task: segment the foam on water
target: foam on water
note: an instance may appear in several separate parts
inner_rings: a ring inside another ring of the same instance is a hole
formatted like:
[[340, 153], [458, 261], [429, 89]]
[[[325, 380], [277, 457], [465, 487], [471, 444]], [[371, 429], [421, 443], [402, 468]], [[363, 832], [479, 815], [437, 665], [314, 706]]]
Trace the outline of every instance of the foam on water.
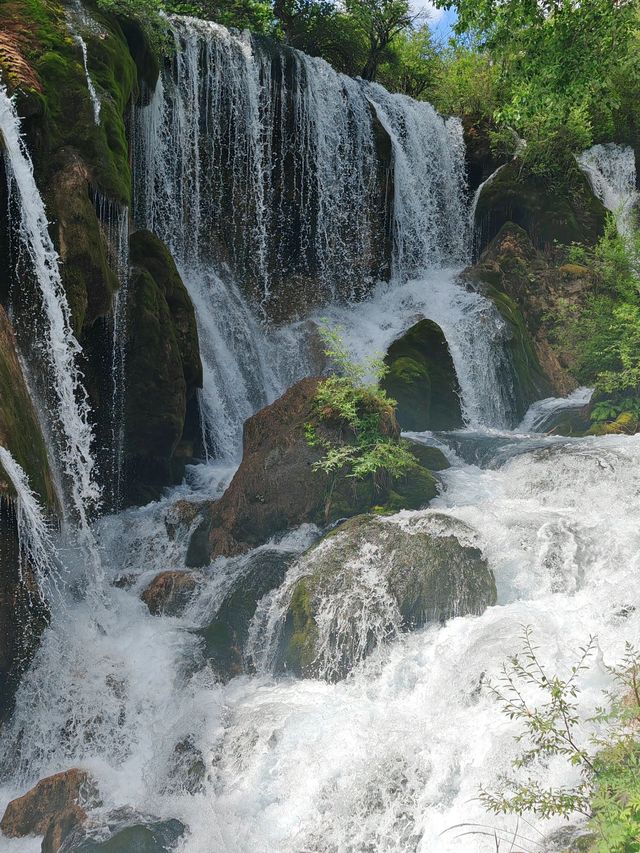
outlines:
[[[97, 627], [84, 603], [74, 604], [72, 632], [49, 631], [33, 673], [21, 687], [17, 712], [4, 737], [4, 768], [11, 767], [10, 795], [46, 773], [80, 762], [98, 777], [107, 808], [128, 803], [140, 809], [186, 821], [191, 829], [183, 851], [281, 851], [365, 849], [443, 853], [492, 851], [494, 843], [479, 836], [456, 837], [455, 825], [465, 822], [493, 823], [514, 830], [510, 820], [488, 818], [475, 799], [479, 784], [492, 784], [514, 758], [516, 725], [505, 719], [486, 688], [486, 679], [497, 676], [501, 662], [518, 647], [522, 624], [532, 625], [542, 659], [554, 669], [565, 670], [590, 633], [598, 636], [598, 653], [586, 678], [579, 704], [584, 715], [591, 713], [608, 681], [601, 663], [614, 664], [623, 652], [624, 640], [640, 641], [640, 614], [633, 608], [640, 592], [640, 495], [634, 474], [640, 461], [640, 438], [538, 439], [530, 451], [523, 436], [521, 453], [497, 468], [482, 469], [459, 462], [444, 474], [445, 490], [432, 509], [469, 523], [496, 576], [499, 603], [480, 616], [460, 618], [401, 637], [380, 648], [341, 683], [242, 676], [223, 686], [199, 658], [198, 641], [189, 631], [205, 613], [210, 617], [235, 576], [242, 574], [245, 558], [217, 562], [213, 570], [205, 571], [200, 603], [181, 618], [151, 617], [136, 596], [149, 572], [181, 565], [186, 541], [153, 551], [146, 546], [163, 528], [149, 509], [133, 510], [104, 524], [101, 541], [113, 556], [112, 574], [122, 570], [122, 554], [130, 556], [126, 569], [142, 578], [130, 589], [110, 589], [113, 622]], [[201, 793], [188, 793], [184, 767], [176, 760], [175, 745], [186, 740], [202, 755], [207, 771]], [[530, 770], [547, 784], [570, 784], [574, 771], [556, 760]], [[411, 525], [428, 518], [432, 510], [400, 513], [395, 523]], [[550, 827], [534, 822], [525, 832], [536, 840]], [[285, 545], [293, 552], [306, 548], [309, 533]]]

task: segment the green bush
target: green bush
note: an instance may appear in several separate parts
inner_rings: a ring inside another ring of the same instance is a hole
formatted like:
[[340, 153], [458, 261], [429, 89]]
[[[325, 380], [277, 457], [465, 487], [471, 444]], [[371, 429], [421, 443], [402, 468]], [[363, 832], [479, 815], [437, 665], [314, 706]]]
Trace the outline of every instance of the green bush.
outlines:
[[513, 766], [518, 769], [526, 768], [534, 762], [560, 756], [580, 770], [581, 780], [572, 787], [560, 788], [547, 787], [532, 777], [523, 781], [503, 777], [497, 790], [481, 788], [480, 799], [492, 814], [514, 814], [521, 817], [531, 812], [543, 818], [558, 816], [569, 818], [577, 813], [587, 816], [590, 832], [589, 853], [637, 853], [640, 848], [640, 743], [637, 738], [640, 721], [640, 653], [628, 644], [621, 665], [608, 669], [616, 686], [614, 692], [605, 694], [608, 707], [597, 709], [594, 718], [582, 719], [577, 711], [581, 676], [587, 669], [597, 646], [593, 636], [581, 651], [566, 677], [548, 673], [540, 660], [530, 627], [524, 628], [522, 649], [503, 666], [502, 675], [498, 683], [489, 685], [505, 714], [522, 725], [522, 732], [516, 737], [523, 747]]
[[321, 327], [320, 332], [325, 345], [325, 355], [333, 361], [337, 373], [319, 383], [314, 403], [317, 422], [337, 422], [347, 425], [355, 440], [344, 444], [338, 444], [320, 436], [316, 425], [310, 422], [304, 427], [308, 445], [321, 447], [326, 454], [314, 465], [314, 469], [332, 473], [347, 471], [346, 476], [360, 480], [383, 471], [394, 479], [402, 476], [417, 465], [416, 459], [405, 443], [383, 432], [383, 419], [392, 420], [396, 403], [377, 385], [388, 370], [382, 359], [374, 357], [364, 364], [354, 364], [337, 330]]

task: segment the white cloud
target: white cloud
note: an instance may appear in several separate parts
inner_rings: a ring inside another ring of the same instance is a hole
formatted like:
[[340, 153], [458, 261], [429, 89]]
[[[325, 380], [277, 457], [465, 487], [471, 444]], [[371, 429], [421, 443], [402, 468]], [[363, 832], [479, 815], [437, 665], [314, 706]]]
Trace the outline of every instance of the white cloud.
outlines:
[[421, 12], [426, 12], [428, 23], [432, 25], [439, 22], [445, 14], [445, 11], [434, 7], [432, 2], [428, 0], [411, 0], [411, 7], [416, 13]]

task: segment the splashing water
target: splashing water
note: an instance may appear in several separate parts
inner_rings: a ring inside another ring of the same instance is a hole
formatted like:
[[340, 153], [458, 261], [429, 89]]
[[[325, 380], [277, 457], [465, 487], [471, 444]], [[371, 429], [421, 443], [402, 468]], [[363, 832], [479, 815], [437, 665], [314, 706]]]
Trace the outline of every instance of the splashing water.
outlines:
[[89, 402], [76, 361], [81, 349], [72, 331], [69, 307], [60, 276], [57, 253], [49, 236], [46, 212], [34, 179], [32, 163], [21, 137], [19, 119], [13, 102], [4, 87], [0, 86], [0, 133], [4, 140], [4, 151], [9, 181], [9, 191], [18, 197], [20, 240], [30, 259], [41, 295], [44, 323], [42, 346], [49, 375], [47, 385], [55, 396], [56, 416], [60, 429], [59, 453], [62, 459], [72, 505], [86, 538], [90, 538], [89, 516], [100, 504], [100, 490], [95, 480]]
[[17, 528], [20, 556], [19, 570], [21, 574], [25, 566], [29, 565], [34, 571], [37, 577], [39, 593], [51, 599], [54, 593], [58, 593], [59, 567], [56, 552], [49, 525], [35, 495], [30, 487], [27, 476], [22, 468], [7, 449], [0, 445], [0, 466], [8, 477], [15, 491]]
[[596, 145], [584, 152], [577, 160], [587, 176], [594, 192], [608, 210], [615, 215], [619, 232], [625, 236], [629, 235], [633, 226], [633, 214], [640, 199], [640, 194], [636, 188], [636, 176], [635, 155], [632, 147], [613, 143]]

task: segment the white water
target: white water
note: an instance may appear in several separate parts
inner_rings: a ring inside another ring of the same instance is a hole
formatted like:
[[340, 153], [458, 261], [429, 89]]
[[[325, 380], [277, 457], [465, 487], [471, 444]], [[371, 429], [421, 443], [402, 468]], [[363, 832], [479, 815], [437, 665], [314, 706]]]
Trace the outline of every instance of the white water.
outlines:
[[630, 146], [610, 143], [596, 145], [584, 152], [577, 160], [587, 176], [596, 195], [608, 210], [614, 214], [619, 232], [625, 236], [629, 235], [634, 224], [633, 216], [640, 199], [640, 194], [636, 188], [636, 172], [634, 151]]
[[100, 125], [100, 119], [101, 103], [88, 67], [88, 56], [87, 45], [81, 34], [75, 34], [74, 37], [81, 49], [83, 60], [83, 64], [87, 86], [93, 110], [95, 124]]
[[111, 267], [117, 275], [119, 286], [113, 300], [111, 339], [111, 365], [112, 399], [110, 414], [110, 425], [111, 439], [110, 448], [111, 462], [108, 480], [110, 491], [110, 507], [117, 510], [121, 506], [124, 454], [125, 425], [127, 332], [129, 283], [130, 278], [129, 261], [129, 235], [130, 225], [129, 208], [96, 193], [95, 204], [98, 218], [105, 236]]
[[73, 512], [78, 518], [82, 530], [89, 536], [89, 515], [100, 504], [100, 490], [95, 481], [89, 403], [77, 361], [81, 349], [72, 331], [69, 307], [60, 276], [58, 255], [50, 238], [45, 208], [34, 179], [32, 163], [21, 136], [19, 119], [14, 105], [4, 87], [0, 86], [0, 133], [3, 138], [10, 193], [17, 193], [20, 218], [18, 225], [21, 243], [30, 260], [42, 300], [42, 310], [45, 321], [40, 342], [48, 375], [46, 382], [54, 401], [55, 409], [50, 415], [58, 425], [60, 435], [58, 451], [62, 461]]
[[[590, 633], [598, 636], [598, 652], [580, 698], [581, 713], [590, 714], [609, 682], [602, 665], [615, 663], [623, 653], [624, 640], [640, 641], [640, 614], [633, 606], [640, 593], [640, 497], [634, 475], [640, 462], [640, 438], [536, 439], [510, 434], [516, 453], [499, 468], [482, 469], [457, 461], [444, 476], [446, 490], [432, 508], [468, 523], [496, 576], [499, 603], [479, 617], [458, 618], [402, 637], [381, 648], [341, 683], [242, 676], [223, 686], [200, 660], [197, 639], [186, 630], [207, 621], [234, 579], [246, 572], [246, 558], [219, 562], [203, 573], [203, 586], [192, 607], [181, 618], [151, 617], [136, 595], [157, 570], [181, 566], [186, 539], [168, 536], [163, 519], [171, 502], [131, 511], [103, 523], [101, 537], [113, 576], [132, 572], [135, 584], [131, 590], [108, 588], [110, 616], [106, 627], [98, 626], [83, 601], [72, 604], [73, 632], [49, 631], [35, 670], [23, 685], [16, 714], [4, 737], [4, 768], [13, 767], [4, 798], [19, 792], [42, 775], [79, 762], [97, 776], [107, 809], [124, 804], [165, 817], [179, 817], [190, 826], [184, 853], [219, 851], [329, 851], [358, 850], [490, 853], [494, 843], [477, 835], [458, 838], [457, 824], [477, 822], [515, 830], [513, 821], [486, 817], [475, 798], [479, 784], [494, 784], [516, 754], [516, 726], [503, 716], [486, 688], [486, 679], [498, 676], [500, 663], [518, 647], [522, 624], [532, 624], [543, 661], [565, 672]], [[203, 757], [208, 772], [201, 793], [189, 794], [173, 747], [187, 737]], [[570, 784], [575, 772], [559, 760], [530, 768], [546, 784]], [[534, 840], [522, 849], [541, 850], [541, 834], [551, 827], [536, 821], [521, 832]], [[313, 531], [303, 531], [275, 548], [303, 550]], [[398, 515], [398, 524], [429, 523], [431, 510]], [[22, 731], [20, 753], [13, 750]]]
[[[440, 268], [462, 267], [469, 254], [470, 235], [461, 122], [442, 119], [431, 106], [338, 74], [325, 62], [288, 49], [274, 52], [246, 34], [233, 33], [213, 23], [175, 17], [172, 21], [177, 51], [173, 67], [163, 73], [149, 106], [138, 111], [134, 163], [138, 223], [156, 232], [170, 246], [195, 307], [204, 369], [204, 387], [200, 397], [205, 447], [211, 457], [238, 458], [243, 420], [282, 393], [293, 381], [316, 370], [313, 333], [308, 324], [298, 322], [275, 329], [266, 319], [275, 295], [283, 291], [304, 305], [321, 304], [314, 318], [330, 317], [348, 325], [385, 310], [385, 329], [400, 334], [424, 315], [443, 325], [464, 391], [465, 415], [470, 423], [512, 423], [513, 389], [501, 390], [500, 372], [511, 373], [504, 347], [506, 331], [495, 307], [482, 296], [466, 293], [453, 274]], [[380, 163], [376, 147], [374, 115], [389, 135], [393, 175], [385, 176], [388, 208], [378, 218], [369, 212], [380, 205]], [[387, 347], [393, 335], [377, 336], [375, 346]], [[387, 234], [390, 240], [389, 258], [379, 258]], [[380, 277], [394, 282], [386, 299]]]
[[35, 572], [39, 594], [50, 599], [58, 589], [59, 577], [59, 566], [50, 528], [36, 496], [31, 489], [27, 476], [22, 468], [7, 449], [0, 445], [0, 465], [8, 477], [15, 491], [15, 504], [18, 540], [20, 555], [19, 572], [22, 579], [22, 573], [27, 565]]

